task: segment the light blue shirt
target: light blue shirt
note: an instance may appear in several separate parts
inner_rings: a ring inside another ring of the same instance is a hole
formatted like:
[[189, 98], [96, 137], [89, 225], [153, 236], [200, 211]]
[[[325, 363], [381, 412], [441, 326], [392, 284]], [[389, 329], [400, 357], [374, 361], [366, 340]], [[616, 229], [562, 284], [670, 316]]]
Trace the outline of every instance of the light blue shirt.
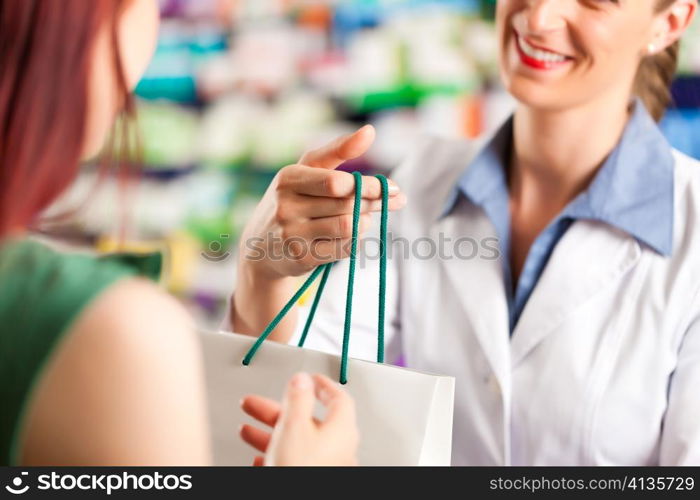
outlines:
[[483, 210], [494, 226], [499, 240], [509, 310], [511, 334], [556, 245], [574, 221], [584, 219], [600, 221], [625, 232], [663, 256], [670, 256], [672, 251], [674, 196], [674, 160], [671, 147], [641, 101], [637, 99], [630, 119], [618, 144], [600, 168], [588, 188], [568, 204], [563, 210], [538, 236], [530, 248], [516, 286], [513, 286], [510, 265], [510, 221], [507, 170], [512, 149], [513, 117], [506, 121], [461, 175], [442, 212], [442, 217], [451, 211], [460, 195]]

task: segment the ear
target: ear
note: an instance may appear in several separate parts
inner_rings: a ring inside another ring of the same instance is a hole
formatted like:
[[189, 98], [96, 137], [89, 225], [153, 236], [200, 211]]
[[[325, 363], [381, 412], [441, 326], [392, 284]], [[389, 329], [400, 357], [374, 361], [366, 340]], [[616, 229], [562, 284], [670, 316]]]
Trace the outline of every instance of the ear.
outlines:
[[652, 36], [649, 42], [649, 51], [650, 55], [661, 52], [680, 39], [694, 18], [698, 7], [698, 0], [677, 0], [668, 7], [657, 14], [652, 31]]

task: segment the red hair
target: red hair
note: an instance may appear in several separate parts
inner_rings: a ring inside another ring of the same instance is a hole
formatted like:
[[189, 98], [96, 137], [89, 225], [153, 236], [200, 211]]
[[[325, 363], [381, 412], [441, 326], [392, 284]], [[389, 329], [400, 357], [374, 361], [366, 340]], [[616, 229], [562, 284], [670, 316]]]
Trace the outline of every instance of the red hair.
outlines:
[[78, 173], [85, 135], [88, 110], [89, 82], [94, 42], [100, 29], [106, 25], [111, 27], [118, 88], [127, 110], [131, 110], [131, 102], [119, 56], [117, 32], [117, 20], [124, 0], [1, 0], [0, 10], [0, 240], [12, 232], [32, 226], [41, 212], [73, 182]]

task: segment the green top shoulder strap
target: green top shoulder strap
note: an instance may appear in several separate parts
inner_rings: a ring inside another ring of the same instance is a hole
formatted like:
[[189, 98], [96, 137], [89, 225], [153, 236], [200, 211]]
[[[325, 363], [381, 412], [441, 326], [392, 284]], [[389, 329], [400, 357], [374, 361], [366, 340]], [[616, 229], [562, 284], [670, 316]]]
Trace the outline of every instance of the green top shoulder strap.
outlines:
[[156, 280], [161, 273], [162, 259], [160, 254], [137, 255], [111, 255], [102, 257], [59, 253], [38, 242], [27, 240], [11, 240], [0, 245], [0, 465], [17, 465], [19, 440], [29, 400], [44, 368], [63, 336], [87, 305], [108, 287], [121, 279], [140, 275]]

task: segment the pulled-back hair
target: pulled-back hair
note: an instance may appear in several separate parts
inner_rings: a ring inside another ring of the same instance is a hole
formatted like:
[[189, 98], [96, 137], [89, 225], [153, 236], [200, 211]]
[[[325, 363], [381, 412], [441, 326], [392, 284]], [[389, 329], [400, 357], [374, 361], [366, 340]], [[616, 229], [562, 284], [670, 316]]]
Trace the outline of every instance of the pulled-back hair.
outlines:
[[[640, 97], [655, 120], [660, 121], [672, 100], [671, 91], [671, 85], [677, 70], [680, 42], [677, 41], [663, 51], [653, 55], [646, 56], [642, 61], [637, 72], [634, 88], [635, 94]], [[671, 6], [675, 0], [657, 0], [656, 10], [659, 12]]]

